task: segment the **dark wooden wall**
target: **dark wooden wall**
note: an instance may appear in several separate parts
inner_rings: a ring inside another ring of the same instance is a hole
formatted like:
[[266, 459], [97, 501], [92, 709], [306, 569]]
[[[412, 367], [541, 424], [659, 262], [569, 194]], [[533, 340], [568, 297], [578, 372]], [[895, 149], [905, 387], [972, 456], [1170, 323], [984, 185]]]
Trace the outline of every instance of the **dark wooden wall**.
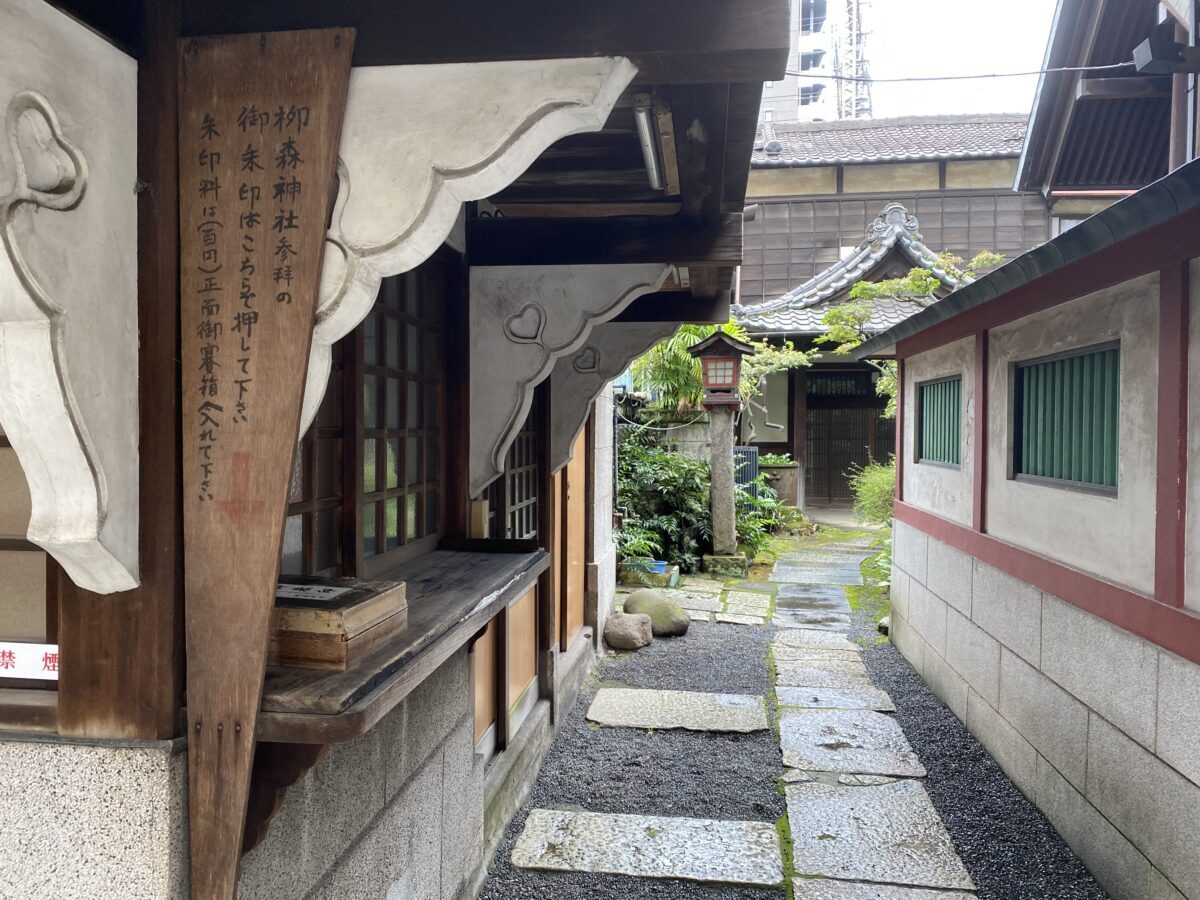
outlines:
[[1041, 194], [990, 189], [975, 191], [908, 193], [761, 200], [755, 220], [744, 222], [745, 247], [741, 275], [741, 303], [746, 305], [773, 299], [803, 283], [839, 260], [841, 246], [857, 246], [864, 238], [868, 224], [880, 214], [886, 204], [896, 201], [917, 217], [925, 243], [934, 251], [950, 250], [967, 259], [982, 250], [993, 250], [1012, 258], [1049, 238], [1049, 212]]

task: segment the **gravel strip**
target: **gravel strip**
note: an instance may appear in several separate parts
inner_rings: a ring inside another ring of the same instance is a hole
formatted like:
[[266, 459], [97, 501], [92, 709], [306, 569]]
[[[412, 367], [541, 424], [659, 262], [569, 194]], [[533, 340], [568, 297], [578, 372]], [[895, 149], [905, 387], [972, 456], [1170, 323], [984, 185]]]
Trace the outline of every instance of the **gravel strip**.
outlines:
[[[662, 898], [668, 900], [780, 900], [783, 890], [681, 882], [584, 873], [543, 872], [513, 868], [509, 862], [512, 846], [531, 808], [576, 808], [590, 811], [773, 822], [785, 813], [785, 803], [774, 782], [781, 772], [778, 737], [774, 730], [749, 734], [722, 734], [593, 727], [584, 718], [597, 685], [595, 681], [582, 689], [545, 761], [529, 802], [513, 819], [498, 850], [481, 897], [491, 900], [625, 898]], [[684, 638], [660, 639], [638, 652], [600, 660], [598, 681], [633, 687], [765, 695], [769, 686], [766, 657], [770, 628], [694, 623]]]

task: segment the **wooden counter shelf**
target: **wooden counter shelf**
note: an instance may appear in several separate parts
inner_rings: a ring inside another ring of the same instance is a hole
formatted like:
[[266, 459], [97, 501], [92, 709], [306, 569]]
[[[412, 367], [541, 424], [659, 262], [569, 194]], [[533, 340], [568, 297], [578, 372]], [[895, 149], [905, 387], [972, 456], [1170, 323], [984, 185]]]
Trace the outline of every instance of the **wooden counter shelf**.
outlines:
[[386, 573], [386, 578], [406, 581], [408, 597], [408, 625], [389, 642], [344, 671], [267, 667], [257, 731], [258, 741], [323, 744], [352, 739], [368, 731], [457, 650], [461, 648], [505, 606], [530, 589], [550, 563], [550, 556], [541, 549], [530, 552], [481, 552], [470, 550], [437, 550]]

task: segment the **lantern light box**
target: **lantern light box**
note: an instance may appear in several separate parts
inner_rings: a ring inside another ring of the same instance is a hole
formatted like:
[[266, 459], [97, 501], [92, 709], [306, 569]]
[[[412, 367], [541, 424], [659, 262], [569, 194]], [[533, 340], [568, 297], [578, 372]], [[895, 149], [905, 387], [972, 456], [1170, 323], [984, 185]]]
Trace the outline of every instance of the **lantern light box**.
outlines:
[[718, 330], [714, 335], [688, 349], [691, 355], [701, 361], [703, 396], [702, 402], [705, 408], [716, 406], [740, 406], [739, 386], [741, 358], [754, 352], [752, 346]]

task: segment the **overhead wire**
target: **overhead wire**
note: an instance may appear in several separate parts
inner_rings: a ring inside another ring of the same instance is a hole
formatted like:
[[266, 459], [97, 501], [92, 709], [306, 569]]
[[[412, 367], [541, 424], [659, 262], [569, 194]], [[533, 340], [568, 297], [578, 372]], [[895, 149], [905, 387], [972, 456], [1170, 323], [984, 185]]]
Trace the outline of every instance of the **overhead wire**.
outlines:
[[843, 81], [874, 84], [963, 80], [1016, 77], [1058, 73], [1105, 71], [1124, 68], [1134, 65], [1132, 61], [1095, 66], [1063, 67], [1015, 72], [933, 76], [914, 76], [895, 78], [878, 78], [867, 76], [851, 76], [831, 74], [821, 74], [808, 71], [798, 72], [787, 70], [784, 75], [819, 80]]

